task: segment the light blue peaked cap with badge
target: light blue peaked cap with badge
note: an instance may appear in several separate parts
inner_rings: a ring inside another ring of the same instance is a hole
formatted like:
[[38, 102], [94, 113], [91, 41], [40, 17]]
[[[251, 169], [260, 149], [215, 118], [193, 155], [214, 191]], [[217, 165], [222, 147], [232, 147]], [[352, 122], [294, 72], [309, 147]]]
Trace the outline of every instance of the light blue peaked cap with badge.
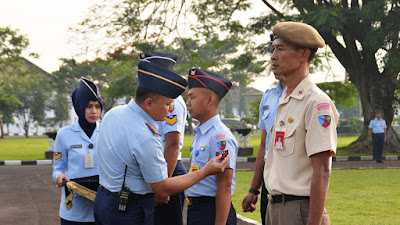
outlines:
[[139, 55], [141, 59], [138, 66], [138, 74], [139, 86], [150, 90], [160, 94], [169, 98], [175, 99], [185, 91], [187, 84], [186, 80], [172, 70], [172, 69], [176, 63], [177, 56], [171, 54], [155, 53], [143, 53]]

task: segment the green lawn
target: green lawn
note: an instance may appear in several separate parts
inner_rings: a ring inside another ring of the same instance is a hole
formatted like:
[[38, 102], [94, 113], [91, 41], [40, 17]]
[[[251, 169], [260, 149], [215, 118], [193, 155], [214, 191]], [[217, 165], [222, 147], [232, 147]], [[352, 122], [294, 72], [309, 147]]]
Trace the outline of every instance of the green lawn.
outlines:
[[[0, 139], [0, 161], [9, 160], [36, 160], [45, 159], [45, 152], [49, 148], [48, 138], [7, 138], [5, 139]], [[257, 132], [253, 132], [249, 139], [249, 143], [253, 148], [253, 156], [245, 156], [248, 157], [256, 157], [258, 150], [260, 142], [261, 133]], [[190, 146], [192, 142], [194, 135], [185, 135], [184, 144], [182, 151], [182, 158], [190, 158]], [[344, 147], [346, 146], [358, 138], [358, 135], [353, 135], [351, 136], [338, 136], [338, 148]], [[357, 156], [366, 155], [366, 153], [356, 153], [346, 150], [338, 150], [337, 153], [338, 156]], [[387, 155], [385, 151], [383, 155]]]
[[[331, 224], [336, 225], [398, 225], [400, 220], [399, 214], [400, 204], [400, 169], [375, 169], [373, 170], [333, 170], [332, 172], [326, 208], [330, 216]], [[233, 203], [237, 213], [257, 221], [261, 222], [259, 210], [259, 202], [257, 205], [257, 210], [252, 213], [245, 213], [241, 212], [241, 202], [246, 195], [253, 175], [253, 171], [236, 171], [236, 180], [237, 184], [233, 198]]]

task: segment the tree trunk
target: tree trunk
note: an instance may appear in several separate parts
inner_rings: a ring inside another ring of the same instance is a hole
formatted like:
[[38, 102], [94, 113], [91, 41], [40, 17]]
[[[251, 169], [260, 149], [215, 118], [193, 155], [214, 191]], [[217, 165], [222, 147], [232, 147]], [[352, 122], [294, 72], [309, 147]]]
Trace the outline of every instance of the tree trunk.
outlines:
[[0, 123], [1, 137], [3, 140], [4, 136], [4, 132], [3, 123], [1, 115], [1, 111], [0, 114]]

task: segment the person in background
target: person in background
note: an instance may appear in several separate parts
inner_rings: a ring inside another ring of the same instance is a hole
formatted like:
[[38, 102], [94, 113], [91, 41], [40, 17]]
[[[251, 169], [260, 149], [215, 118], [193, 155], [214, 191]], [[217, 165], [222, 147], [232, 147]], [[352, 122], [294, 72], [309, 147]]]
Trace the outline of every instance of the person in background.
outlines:
[[369, 131], [370, 139], [373, 145], [373, 160], [377, 163], [383, 163], [382, 158], [382, 156], [384, 144], [386, 140], [386, 128], [387, 128], [385, 120], [381, 118], [382, 115], [380, 110], [376, 110], [378, 111], [375, 111], [375, 118], [369, 122]]
[[229, 163], [224, 172], [213, 176], [209, 176], [186, 190], [185, 195], [187, 198], [188, 209], [187, 216], [187, 225], [208, 225], [212, 224], [219, 225], [232, 225], [237, 223], [236, 213], [231, 201], [235, 186], [235, 176], [236, 162], [238, 147], [237, 141], [231, 132], [222, 122], [219, 115], [219, 105], [221, 100], [229, 90], [232, 84], [228, 79], [201, 69], [191, 69], [188, 78], [189, 88], [187, 106], [189, 112], [191, 116], [199, 121], [199, 125], [194, 130], [195, 136], [192, 143], [190, 161], [191, 163], [190, 174], [204, 167], [208, 161], [217, 155], [225, 156], [230, 155]]
[[[158, 121], [159, 130], [158, 130], [161, 135], [164, 148], [164, 156], [168, 169], [168, 177], [173, 177], [186, 174], [186, 169], [181, 160], [181, 150], [183, 146], [184, 135], [185, 131], [185, 123], [187, 115], [187, 110], [185, 102], [180, 94], [172, 103], [172, 107], [164, 121]], [[169, 225], [171, 224], [178, 225], [183, 225], [182, 213], [184, 202], [184, 193], [183, 191], [171, 196], [169, 200], [157, 198], [157, 205], [155, 211], [155, 225]], [[176, 61], [177, 57], [174, 55], [169, 55]], [[153, 56], [147, 55], [147, 59]]]
[[275, 75], [275, 78], [279, 81], [277, 85], [271, 88], [266, 90], [261, 100], [259, 110], [259, 121], [258, 128], [262, 130], [260, 146], [257, 154], [255, 170], [253, 177], [250, 189], [248, 195], [243, 199], [242, 204], [242, 212], [253, 212], [256, 208], [256, 204], [258, 200], [258, 196], [260, 187], [262, 187], [261, 192], [260, 209], [262, 224], [265, 225], [265, 218], [268, 201], [267, 196], [268, 192], [265, 187], [263, 179], [263, 172], [265, 161], [267, 157], [268, 151], [268, 145], [271, 135], [270, 129], [274, 121], [277, 107], [281, 96], [285, 88], [285, 83], [282, 75]]
[[97, 144], [99, 129], [99, 125], [98, 121], [101, 114], [103, 103], [98, 87], [92, 82], [83, 78], [80, 81], [80, 85], [72, 94], [72, 101], [75, 111], [79, 118], [78, 122], [60, 129], [57, 134], [55, 144], [53, 160], [53, 178], [58, 187], [63, 187], [59, 213], [62, 225], [85, 224], [95, 224], [93, 213], [94, 202], [82, 196], [75, 194], [72, 201], [72, 206], [69, 210], [65, 202], [68, 191], [64, 184], [65, 181], [90, 177], [94, 186], [98, 186], [98, 181]]

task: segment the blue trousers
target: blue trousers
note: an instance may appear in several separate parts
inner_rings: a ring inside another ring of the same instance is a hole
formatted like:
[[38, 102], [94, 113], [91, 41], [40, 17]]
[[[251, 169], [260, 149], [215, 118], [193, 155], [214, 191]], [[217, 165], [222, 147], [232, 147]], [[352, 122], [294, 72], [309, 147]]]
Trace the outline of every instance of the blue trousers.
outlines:
[[78, 222], [70, 221], [60, 218], [61, 222], [61, 225], [95, 225], [95, 222]]
[[[213, 202], [203, 202], [195, 204], [188, 206], [187, 221], [187, 225], [211, 225], [215, 223], [216, 212], [215, 209], [215, 201]], [[227, 220], [226, 225], [237, 225], [237, 221], [236, 212], [231, 202], [230, 212], [229, 212]]]
[[378, 162], [381, 162], [382, 160], [382, 156], [384, 144], [384, 133], [375, 133], [377, 134], [372, 134], [373, 148], [373, 159]]
[[263, 180], [261, 191], [260, 202], [260, 210], [262, 222], [263, 225], [267, 224], [265, 222], [266, 213], [268, 202], [268, 197], [267, 199], [268, 192], [265, 186], [265, 184]]
[[[156, 206], [155, 211], [155, 215], [154, 219], [155, 225], [182, 225], [183, 223], [182, 216], [182, 212], [185, 198], [184, 193], [185, 192], [181, 192], [174, 195], [170, 196], [170, 201], [166, 204], [160, 206]], [[181, 161], [182, 160], [178, 160], [174, 171], [172, 176], [174, 177], [186, 174], [186, 169], [184, 165]]]
[[118, 196], [112, 194], [103, 189], [104, 188], [100, 185], [97, 191], [94, 207], [94, 214], [96, 225], [154, 225], [154, 216], [155, 200], [154, 196], [149, 198], [143, 198], [139, 199], [131, 198], [128, 203], [127, 210], [126, 212], [122, 212], [118, 210]]

